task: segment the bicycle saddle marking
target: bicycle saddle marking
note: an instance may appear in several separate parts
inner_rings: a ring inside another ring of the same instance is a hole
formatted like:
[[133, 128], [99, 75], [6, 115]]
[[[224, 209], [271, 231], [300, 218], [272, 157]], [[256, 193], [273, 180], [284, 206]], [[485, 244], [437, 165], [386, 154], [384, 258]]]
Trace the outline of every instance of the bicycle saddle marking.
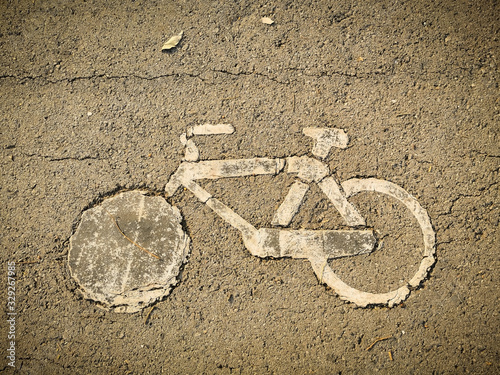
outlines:
[[194, 135], [211, 135], [230, 134], [234, 133], [234, 127], [230, 124], [218, 124], [214, 125], [210, 124], [205, 124], [201, 125], [198, 125], [188, 128], [186, 135], [190, 137]]
[[228, 124], [218, 124], [214, 125], [210, 124], [203, 124], [190, 127], [187, 129], [186, 133], [181, 134], [180, 141], [185, 148], [185, 154], [184, 161], [189, 161], [194, 162], [199, 161], [199, 157], [200, 155], [199, 150], [194, 141], [190, 138], [195, 135], [214, 135], [229, 134], [233, 134], [235, 129], [232, 125]]

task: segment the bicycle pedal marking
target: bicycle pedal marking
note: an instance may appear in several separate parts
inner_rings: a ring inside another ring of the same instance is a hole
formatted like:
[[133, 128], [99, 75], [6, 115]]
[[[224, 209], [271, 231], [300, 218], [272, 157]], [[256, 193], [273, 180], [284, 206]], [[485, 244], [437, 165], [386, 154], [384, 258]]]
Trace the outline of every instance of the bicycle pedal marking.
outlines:
[[252, 240], [254, 241], [250, 250], [253, 255], [261, 257], [272, 257], [276, 258], [287, 257], [299, 259], [321, 258], [322, 259], [332, 259], [369, 253], [373, 251], [376, 241], [372, 230], [301, 230], [266, 228], [257, 229]]

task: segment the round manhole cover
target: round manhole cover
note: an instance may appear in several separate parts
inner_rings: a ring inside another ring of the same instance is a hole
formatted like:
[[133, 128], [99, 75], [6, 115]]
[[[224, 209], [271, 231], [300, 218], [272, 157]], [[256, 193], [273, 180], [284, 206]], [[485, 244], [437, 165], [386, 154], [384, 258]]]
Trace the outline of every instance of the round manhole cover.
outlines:
[[80, 224], [71, 239], [68, 260], [71, 273], [81, 287], [86, 298], [92, 299], [118, 312], [136, 312], [169, 294], [172, 286], [176, 284], [180, 268], [188, 256], [190, 240], [180, 225], [182, 218], [178, 209], [172, 206], [160, 196], [148, 196], [142, 191], [129, 191], [104, 200], [101, 204], [84, 212]]

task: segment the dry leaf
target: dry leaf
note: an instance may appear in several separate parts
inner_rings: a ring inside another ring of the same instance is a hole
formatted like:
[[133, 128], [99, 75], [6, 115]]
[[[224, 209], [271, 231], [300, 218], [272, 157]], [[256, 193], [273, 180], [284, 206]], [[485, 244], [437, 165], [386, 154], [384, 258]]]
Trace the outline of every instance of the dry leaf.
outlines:
[[266, 24], [271, 25], [275, 22], [274, 21], [268, 17], [262, 17], [261, 19], [262, 23]]
[[177, 46], [183, 35], [183, 31], [182, 31], [177, 35], [175, 35], [170, 38], [166, 43], [164, 43], [161, 49], [162, 51], [164, 50], [168, 50], [176, 46]]

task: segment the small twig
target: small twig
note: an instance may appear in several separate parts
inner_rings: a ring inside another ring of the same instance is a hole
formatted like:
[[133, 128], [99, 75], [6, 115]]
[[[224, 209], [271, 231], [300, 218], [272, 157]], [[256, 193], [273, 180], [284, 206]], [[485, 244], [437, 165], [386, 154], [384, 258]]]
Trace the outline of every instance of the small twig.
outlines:
[[370, 346], [366, 348], [367, 351], [371, 350], [375, 344], [381, 341], [383, 341], [391, 338], [394, 336], [386, 336], [388, 337], [377, 338]]
[[146, 324], [149, 318], [151, 313], [156, 306], [154, 304], [154, 307], [153, 305], [146, 316], [145, 321], [144, 319], [144, 324]]
[[138, 244], [127, 236], [121, 229], [119, 226], [117, 221], [115, 217], [108, 212], [106, 211], [107, 213], [113, 221], [115, 225], [118, 230], [122, 235], [125, 238], [134, 245], [148, 254], [159, 260], [160, 260], [160, 257]]
[[389, 350], [388, 353], [390, 360], [391, 361], [393, 361], [393, 358], [392, 351]]
[[295, 100], [295, 94], [293, 94], [293, 112], [295, 112], [295, 102], [296, 98]]

